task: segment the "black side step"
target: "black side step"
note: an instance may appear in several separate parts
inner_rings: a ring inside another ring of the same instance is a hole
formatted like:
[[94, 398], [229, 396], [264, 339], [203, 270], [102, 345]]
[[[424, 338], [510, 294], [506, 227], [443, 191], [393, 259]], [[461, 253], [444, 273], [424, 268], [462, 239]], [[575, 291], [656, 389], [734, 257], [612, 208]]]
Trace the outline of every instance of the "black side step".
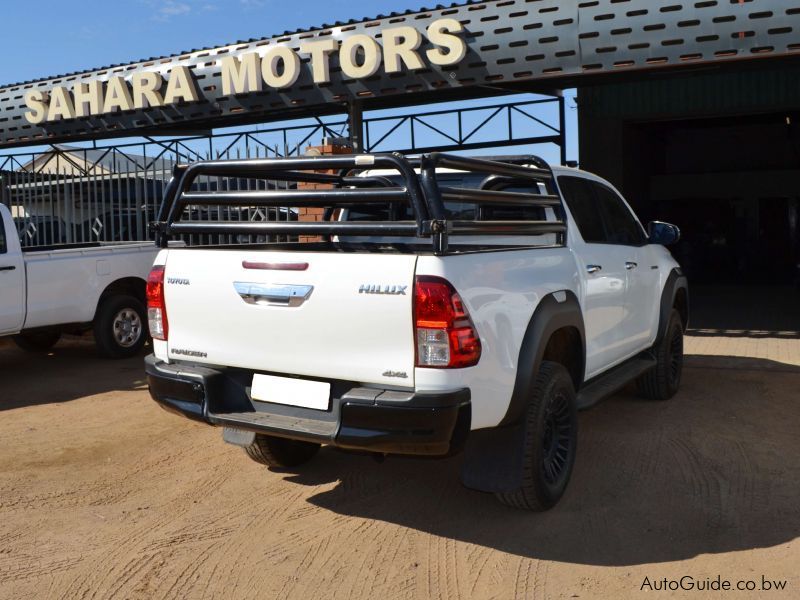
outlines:
[[644, 355], [639, 355], [595, 378], [579, 391], [577, 398], [577, 410], [586, 410], [611, 395], [639, 376], [656, 366], [656, 361], [652, 356]]

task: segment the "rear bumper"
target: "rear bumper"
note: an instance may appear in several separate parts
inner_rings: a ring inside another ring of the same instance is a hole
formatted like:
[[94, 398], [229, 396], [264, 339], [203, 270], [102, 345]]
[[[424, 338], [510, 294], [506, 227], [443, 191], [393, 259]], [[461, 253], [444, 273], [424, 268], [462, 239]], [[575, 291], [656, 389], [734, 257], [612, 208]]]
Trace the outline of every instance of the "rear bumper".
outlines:
[[469, 388], [433, 393], [401, 392], [361, 387], [351, 382], [331, 381], [331, 403], [328, 412], [250, 400], [249, 388], [253, 372], [239, 369], [215, 368], [184, 364], [167, 364], [150, 355], [144, 360], [151, 397], [168, 411], [202, 422], [234, 429], [226, 439], [248, 440], [247, 436], [237, 436], [236, 431], [262, 433], [300, 440], [334, 445], [339, 447], [384, 453], [441, 456], [459, 451], [469, 431], [471, 418]]

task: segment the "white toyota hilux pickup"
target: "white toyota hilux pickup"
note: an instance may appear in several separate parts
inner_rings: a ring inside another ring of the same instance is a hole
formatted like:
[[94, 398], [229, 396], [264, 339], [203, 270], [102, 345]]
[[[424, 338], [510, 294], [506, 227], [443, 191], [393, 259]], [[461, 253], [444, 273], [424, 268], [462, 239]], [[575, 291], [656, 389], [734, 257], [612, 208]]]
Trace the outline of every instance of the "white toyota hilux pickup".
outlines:
[[141, 349], [147, 338], [145, 299], [145, 282], [157, 251], [151, 242], [103, 244], [97, 243], [66, 245], [23, 251], [9, 209], [0, 203], [0, 337], [9, 336], [22, 348], [29, 351], [46, 351], [58, 342], [63, 332], [78, 333], [93, 328], [97, 347], [102, 355], [113, 358], [133, 356]]
[[[643, 397], [664, 401], [676, 393], [682, 376], [683, 334], [688, 322], [688, 282], [664, 245], [677, 241], [680, 232], [672, 225], [654, 221], [646, 231], [618, 192], [601, 178], [573, 169], [549, 166], [536, 157], [467, 158], [437, 153], [414, 158], [378, 154], [307, 158], [201, 162], [177, 168], [156, 225], [162, 249], [147, 282], [148, 314], [155, 352], [145, 359], [150, 393], [166, 409], [222, 428], [225, 441], [242, 446], [252, 459], [276, 467], [295, 467], [311, 459], [322, 444], [382, 454], [445, 456], [464, 450], [462, 480], [468, 487], [495, 493], [500, 500], [515, 507], [544, 511], [563, 495], [576, 457], [577, 412], [635, 380]], [[316, 222], [231, 223], [189, 220], [186, 215], [203, 206], [325, 208]], [[288, 236], [296, 242], [166, 249], [170, 237], [185, 234]], [[249, 191], [201, 192], [188, 190], [200, 175], [257, 180]]]

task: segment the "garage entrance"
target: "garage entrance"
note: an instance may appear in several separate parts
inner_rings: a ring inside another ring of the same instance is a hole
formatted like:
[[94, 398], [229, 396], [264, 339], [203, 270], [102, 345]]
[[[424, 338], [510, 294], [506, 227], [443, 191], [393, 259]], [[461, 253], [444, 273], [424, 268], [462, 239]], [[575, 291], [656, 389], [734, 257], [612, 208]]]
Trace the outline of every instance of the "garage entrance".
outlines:
[[769, 68], [705, 69], [686, 75], [583, 88], [579, 90], [580, 166], [610, 179], [626, 195], [643, 221], [659, 219], [677, 224], [682, 229], [682, 242], [670, 249], [686, 271], [692, 284], [693, 328], [746, 336], [800, 331], [800, 183], [800, 68], [787, 64]]
[[647, 188], [644, 195], [649, 201], [651, 216], [679, 224], [685, 236], [674, 251], [689, 276], [695, 283], [754, 284], [789, 284], [795, 282], [800, 256], [798, 245], [798, 227], [800, 188], [800, 122], [792, 114], [775, 114], [715, 119], [673, 121], [629, 125], [631, 138], [640, 140], [638, 151], [650, 160], [640, 163]]
[[581, 167], [605, 176], [619, 186], [644, 221], [660, 219], [678, 224], [683, 233], [683, 241], [672, 250], [694, 284], [798, 285], [800, 262], [800, 112], [800, 89], [797, 66], [779, 68], [697, 72], [690, 75], [585, 88], [579, 91], [581, 147]]

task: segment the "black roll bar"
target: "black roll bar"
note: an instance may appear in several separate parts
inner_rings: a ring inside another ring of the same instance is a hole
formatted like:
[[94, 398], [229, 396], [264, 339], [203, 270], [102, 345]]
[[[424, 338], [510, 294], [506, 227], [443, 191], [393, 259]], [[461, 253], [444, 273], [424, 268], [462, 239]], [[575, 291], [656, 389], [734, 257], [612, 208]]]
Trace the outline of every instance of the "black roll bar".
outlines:
[[[446, 253], [450, 235], [523, 236], [555, 234], [559, 244], [564, 245], [567, 231], [560, 197], [554, 187], [552, 170], [542, 159], [532, 156], [477, 158], [434, 153], [411, 158], [396, 154], [372, 154], [313, 157], [207, 161], [177, 166], [166, 188], [155, 229], [157, 244], [164, 248], [171, 236], [189, 234], [367, 236], [395, 236], [432, 239], [434, 253]], [[182, 221], [186, 208], [204, 206], [233, 207], [325, 207], [323, 222], [262, 222]], [[463, 202], [477, 205], [479, 216], [485, 207], [551, 207], [559, 218], [555, 221], [510, 220], [506, 221], [464, 220], [449, 219], [445, 202]], [[196, 179], [204, 176], [331, 184], [331, 189], [274, 189], [230, 191], [189, 191]], [[330, 221], [338, 208], [356, 208], [375, 205], [388, 207], [404, 205], [410, 209], [413, 220], [399, 221], [392, 218], [404, 213], [391, 209], [387, 221]], [[442, 168], [488, 175], [479, 188], [440, 187], [437, 175]], [[502, 187], [526, 182], [544, 184], [548, 194], [503, 191]], [[358, 172], [384, 169], [398, 172], [401, 181], [380, 175]]]

